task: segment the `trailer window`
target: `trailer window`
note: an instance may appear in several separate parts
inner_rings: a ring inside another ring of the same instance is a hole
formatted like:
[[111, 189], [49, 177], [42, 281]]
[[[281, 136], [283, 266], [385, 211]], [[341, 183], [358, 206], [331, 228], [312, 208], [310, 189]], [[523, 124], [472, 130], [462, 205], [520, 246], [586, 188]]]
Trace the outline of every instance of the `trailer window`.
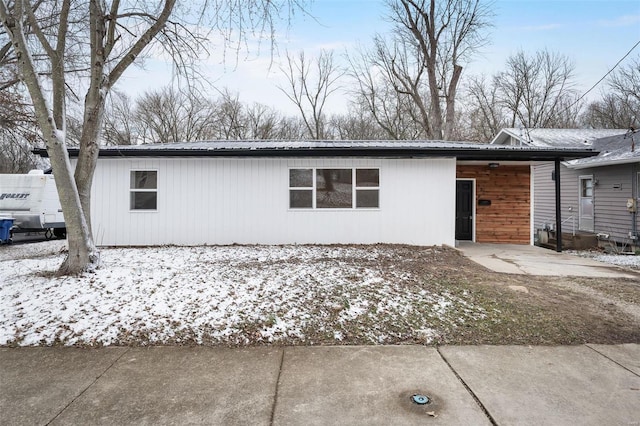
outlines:
[[157, 210], [157, 171], [131, 171], [130, 180], [130, 210]]

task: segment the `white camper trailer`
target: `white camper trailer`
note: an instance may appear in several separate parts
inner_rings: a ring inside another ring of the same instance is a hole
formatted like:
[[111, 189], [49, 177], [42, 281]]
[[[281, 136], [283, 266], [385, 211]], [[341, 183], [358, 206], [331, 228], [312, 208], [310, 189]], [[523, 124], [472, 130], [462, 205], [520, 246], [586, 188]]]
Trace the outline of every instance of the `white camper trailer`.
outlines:
[[45, 174], [40, 170], [33, 170], [27, 174], [0, 174], [0, 216], [14, 218], [15, 231], [47, 231], [58, 237], [63, 238], [66, 234], [65, 222], [56, 187], [54, 176], [50, 174]]

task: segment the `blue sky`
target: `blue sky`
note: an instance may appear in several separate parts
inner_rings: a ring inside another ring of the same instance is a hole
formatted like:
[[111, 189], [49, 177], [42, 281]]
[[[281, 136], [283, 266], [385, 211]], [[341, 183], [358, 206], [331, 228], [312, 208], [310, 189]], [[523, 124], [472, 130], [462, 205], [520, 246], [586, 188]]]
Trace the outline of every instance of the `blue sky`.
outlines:
[[[589, 1], [567, 0], [498, 0], [493, 3], [493, 26], [490, 30], [489, 42], [466, 68], [465, 74], [493, 74], [502, 68], [508, 56], [520, 50], [533, 53], [544, 48], [567, 55], [574, 62], [580, 91], [585, 91], [598, 80], [640, 40], [640, 0], [595, 0]], [[294, 52], [304, 49], [307, 56], [316, 55], [322, 48], [334, 49], [338, 56], [360, 45], [367, 46], [374, 34], [388, 32], [389, 24], [384, 18], [385, 10], [383, 0], [315, 0], [309, 9], [310, 16], [297, 12], [289, 27], [282, 25], [277, 36], [277, 50], [272, 62], [268, 47], [263, 45], [259, 52], [253, 43], [249, 53], [240, 55], [237, 65], [227, 56], [227, 62], [223, 64], [221, 52], [217, 49], [204, 67], [204, 72], [217, 88], [227, 87], [240, 94], [240, 99], [246, 102], [260, 102], [293, 114], [295, 110], [277, 86], [285, 84], [280, 69], [281, 56], [287, 50]], [[149, 60], [145, 70], [131, 70], [126, 74], [121, 88], [134, 95], [148, 89], [172, 83], [170, 68], [161, 61]], [[343, 96], [337, 95], [330, 103], [331, 111], [346, 112], [347, 104]], [[627, 60], [640, 56], [640, 45]]]

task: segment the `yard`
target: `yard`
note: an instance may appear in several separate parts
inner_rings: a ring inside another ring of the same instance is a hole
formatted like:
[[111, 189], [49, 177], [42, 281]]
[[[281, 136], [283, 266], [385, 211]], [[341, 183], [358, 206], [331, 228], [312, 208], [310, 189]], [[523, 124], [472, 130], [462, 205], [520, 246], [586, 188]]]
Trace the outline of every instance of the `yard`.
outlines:
[[548, 278], [493, 273], [469, 261], [452, 248], [391, 245], [355, 246], [220, 246], [129, 248], [102, 248], [102, 268], [78, 277], [57, 277], [54, 272], [64, 258], [64, 240], [0, 247], [0, 345], [66, 345], [89, 346], [112, 345], [215, 345], [236, 346], [269, 344], [288, 345], [367, 344], [523, 344], [640, 343], [640, 286], [637, 281], [620, 279]]

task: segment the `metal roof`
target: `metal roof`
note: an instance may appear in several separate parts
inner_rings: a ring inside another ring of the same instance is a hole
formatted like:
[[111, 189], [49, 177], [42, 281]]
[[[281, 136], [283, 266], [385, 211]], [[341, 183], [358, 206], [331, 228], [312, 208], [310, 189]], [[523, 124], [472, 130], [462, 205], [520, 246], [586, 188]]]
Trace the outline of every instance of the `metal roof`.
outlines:
[[[391, 158], [434, 157], [454, 157], [460, 160], [484, 160], [545, 161], [558, 159], [565, 160], [592, 156], [598, 153], [588, 148], [567, 148], [512, 146], [441, 141], [395, 141], [361, 140], [354, 141], [342, 140], [329, 141], [303, 140], [290, 140], [230, 141], [223, 140], [162, 144], [128, 145], [101, 147], [99, 157], [219, 157], [223, 156], [236, 157], [381, 157]], [[44, 157], [48, 156], [45, 149], [37, 149], [33, 152]], [[78, 148], [69, 148], [69, 154], [73, 157], [78, 155]]]
[[593, 148], [600, 154], [589, 158], [575, 159], [566, 163], [567, 167], [577, 169], [634, 163], [640, 162], [640, 134], [627, 134], [599, 139], [593, 142]]
[[504, 128], [497, 134], [491, 142], [491, 144], [502, 144], [508, 141], [510, 137], [514, 138], [526, 145], [540, 147], [562, 147], [566, 148], [585, 147], [590, 147], [595, 140], [602, 138], [625, 134], [628, 129], [558, 129], [536, 128], [531, 129], [519, 128]]

